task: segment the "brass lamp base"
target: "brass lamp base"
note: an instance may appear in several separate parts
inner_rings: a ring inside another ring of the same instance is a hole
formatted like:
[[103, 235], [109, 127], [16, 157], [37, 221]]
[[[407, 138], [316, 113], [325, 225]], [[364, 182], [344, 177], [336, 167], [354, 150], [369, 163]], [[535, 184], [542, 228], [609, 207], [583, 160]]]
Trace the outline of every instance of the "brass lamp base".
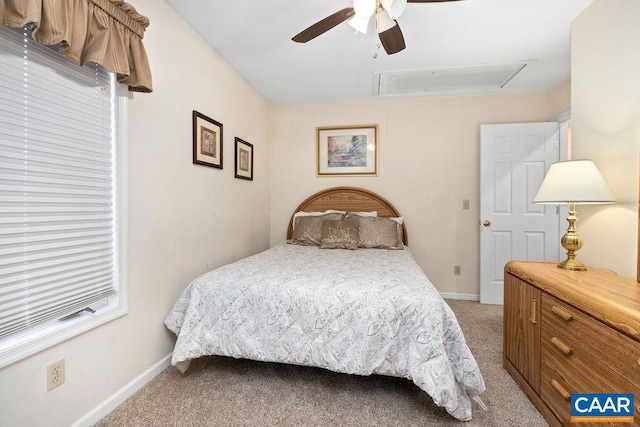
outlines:
[[581, 263], [577, 261], [575, 252], [582, 247], [582, 239], [576, 230], [575, 223], [578, 219], [576, 215], [575, 203], [570, 203], [569, 212], [567, 219], [569, 226], [566, 234], [562, 237], [561, 242], [562, 246], [567, 250], [567, 259], [556, 265], [560, 268], [568, 270], [585, 271], [586, 267]]
[[574, 259], [571, 259], [567, 258], [566, 260], [562, 262], [557, 264], [558, 267], [563, 269], [570, 270], [581, 271], [585, 271], [586, 267], [581, 263]]

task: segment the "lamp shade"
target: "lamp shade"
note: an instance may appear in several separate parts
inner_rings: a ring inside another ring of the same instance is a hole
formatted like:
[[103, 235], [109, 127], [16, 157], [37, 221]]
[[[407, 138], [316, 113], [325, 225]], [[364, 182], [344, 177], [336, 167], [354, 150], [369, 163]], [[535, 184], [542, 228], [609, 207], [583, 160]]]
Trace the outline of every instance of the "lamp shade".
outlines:
[[358, 32], [365, 34], [367, 33], [367, 30], [370, 18], [368, 17], [363, 17], [359, 15], [354, 15], [348, 22], [349, 25], [356, 30], [356, 34]]
[[388, 12], [390, 19], [397, 19], [403, 13], [405, 9], [407, 4], [407, 0], [381, 0], [380, 2], [384, 10]]
[[591, 160], [571, 160], [552, 164], [541, 185], [533, 201], [538, 204], [566, 204], [570, 203], [583, 204], [597, 204], [616, 203], [615, 198], [595, 165]]
[[377, 1], [375, 0], [354, 0], [353, 8], [356, 14], [364, 18], [369, 18], [375, 13], [376, 9]]

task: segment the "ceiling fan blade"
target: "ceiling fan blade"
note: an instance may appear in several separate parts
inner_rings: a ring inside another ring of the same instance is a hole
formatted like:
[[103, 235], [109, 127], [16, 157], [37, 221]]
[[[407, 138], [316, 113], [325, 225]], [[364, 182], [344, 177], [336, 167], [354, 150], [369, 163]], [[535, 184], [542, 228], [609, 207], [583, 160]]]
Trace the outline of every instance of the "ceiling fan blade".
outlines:
[[459, 1], [461, 0], [407, 0], [407, 3], [427, 3], [442, 2]]
[[397, 53], [405, 49], [405, 41], [401, 30], [400, 29], [399, 25], [395, 25], [387, 30], [379, 33], [378, 35], [385, 50], [389, 55]]
[[329, 30], [353, 16], [355, 12], [353, 8], [345, 8], [315, 23], [292, 38], [293, 41], [300, 43], [305, 43], [313, 39]]

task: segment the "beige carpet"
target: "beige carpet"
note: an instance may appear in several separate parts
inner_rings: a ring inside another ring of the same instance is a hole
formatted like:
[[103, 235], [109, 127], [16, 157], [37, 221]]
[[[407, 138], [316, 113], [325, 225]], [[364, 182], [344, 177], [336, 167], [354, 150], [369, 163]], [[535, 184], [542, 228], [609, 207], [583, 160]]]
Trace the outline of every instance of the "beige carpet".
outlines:
[[465, 333], [466, 339], [480, 366], [487, 388], [482, 398], [489, 409], [485, 410], [475, 406], [473, 421], [459, 422], [433, 403], [430, 397], [408, 380], [378, 376], [362, 377], [335, 373], [322, 369], [240, 360], [218, 357], [208, 357], [193, 362], [185, 375], [181, 375], [173, 366], [167, 369], [97, 424], [101, 427], [116, 426], [455, 426], [528, 427], [548, 425], [502, 367], [502, 306], [486, 305], [468, 301], [448, 300]]

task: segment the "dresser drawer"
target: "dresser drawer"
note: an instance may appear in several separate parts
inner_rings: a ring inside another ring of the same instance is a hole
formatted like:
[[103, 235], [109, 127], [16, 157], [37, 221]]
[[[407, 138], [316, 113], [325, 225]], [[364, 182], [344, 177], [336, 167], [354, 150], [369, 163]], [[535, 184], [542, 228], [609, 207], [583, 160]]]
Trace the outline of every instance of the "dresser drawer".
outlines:
[[569, 337], [547, 325], [543, 324], [541, 332], [541, 397], [562, 423], [570, 426], [570, 416], [571, 412], [570, 395], [574, 393], [634, 393], [635, 424], [624, 424], [628, 426], [640, 426], [640, 389], [625, 378], [615, 373], [604, 364], [590, 354]]
[[542, 299], [541, 318], [543, 322], [551, 326], [571, 339], [595, 358], [612, 369], [624, 378], [633, 383], [636, 387], [640, 387], [640, 343], [616, 331], [574, 308], [544, 293]]

